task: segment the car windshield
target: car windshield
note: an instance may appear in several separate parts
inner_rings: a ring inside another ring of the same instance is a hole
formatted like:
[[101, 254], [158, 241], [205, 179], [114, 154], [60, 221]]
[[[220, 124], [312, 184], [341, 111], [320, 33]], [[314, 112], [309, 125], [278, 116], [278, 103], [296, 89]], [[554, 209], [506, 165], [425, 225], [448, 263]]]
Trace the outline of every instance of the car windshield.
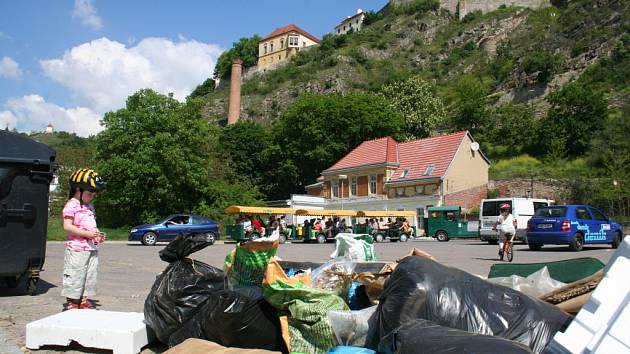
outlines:
[[559, 206], [555, 206], [553, 207], [549, 207], [541, 208], [536, 211], [534, 216], [537, 217], [564, 217], [566, 216], [567, 208], [565, 207]]

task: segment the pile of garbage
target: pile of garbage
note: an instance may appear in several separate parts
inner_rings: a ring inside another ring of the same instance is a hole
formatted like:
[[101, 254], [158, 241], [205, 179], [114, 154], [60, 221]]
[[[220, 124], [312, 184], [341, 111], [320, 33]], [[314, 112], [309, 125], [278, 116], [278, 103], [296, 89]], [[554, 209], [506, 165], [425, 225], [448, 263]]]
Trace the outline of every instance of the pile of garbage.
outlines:
[[[443, 353], [470, 352], [497, 353], [541, 353], [556, 333], [573, 318], [557, 307], [514, 289], [493, 283], [463, 271], [442, 265], [428, 254], [416, 249], [396, 263], [376, 262], [370, 239], [359, 239], [366, 244], [355, 243], [352, 235], [341, 235], [332, 259], [314, 268], [297, 268], [275, 257], [279, 242], [275, 240], [254, 241], [238, 244], [226, 258], [223, 270], [189, 258], [190, 254], [209, 245], [203, 235], [179, 236], [160, 252], [160, 257], [169, 264], [156, 280], [145, 302], [144, 311], [146, 321], [160, 341], [172, 348], [167, 353], [190, 353], [192, 349], [229, 347], [235, 353], [257, 349], [261, 352], [304, 353]], [[195, 338], [211, 342], [207, 346]]]

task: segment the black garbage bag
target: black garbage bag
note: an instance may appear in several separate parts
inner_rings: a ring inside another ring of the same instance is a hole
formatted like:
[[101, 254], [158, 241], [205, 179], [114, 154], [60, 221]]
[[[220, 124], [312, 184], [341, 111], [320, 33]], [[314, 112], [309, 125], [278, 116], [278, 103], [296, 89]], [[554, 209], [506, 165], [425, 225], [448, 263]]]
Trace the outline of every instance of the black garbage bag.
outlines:
[[376, 349], [381, 338], [409, 320], [424, 319], [432, 321], [439, 325], [479, 334], [492, 335], [516, 341], [528, 346], [535, 352], [541, 352], [554, 335], [571, 317], [553, 306], [509, 288], [493, 284], [461, 270], [444, 266], [437, 262], [421, 257], [410, 256], [403, 259], [386, 281], [376, 313], [371, 319], [372, 323], [367, 343], [370, 348]]
[[276, 310], [263, 299], [261, 288], [254, 287], [224, 290], [212, 293], [197, 314], [186, 323], [177, 331], [171, 335], [168, 345], [172, 347], [177, 345], [189, 338], [198, 338], [211, 341], [227, 347], [248, 348], [254, 348], [286, 352], [282, 339], [280, 323]]
[[168, 344], [170, 335], [177, 330], [195, 315], [211, 294], [224, 289], [224, 271], [204, 263], [186, 257], [191, 253], [204, 248], [211, 244], [203, 234], [191, 234], [185, 236], [181, 235], [159, 252], [162, 260], [170, 263], [166, 268], [157, 278], [145, 301], [144, 308], [145, 320], [161, 342]]
[[438, 325], [431, 321], [420, 319], [414, 319], [406, 322], [382, 338], [378, 346], [378, 352], [388, 354], [457, 354], [461, 353], [474, 354], [532, 354], [530, 348], [514, 341], [495, 336], [482, 335]]

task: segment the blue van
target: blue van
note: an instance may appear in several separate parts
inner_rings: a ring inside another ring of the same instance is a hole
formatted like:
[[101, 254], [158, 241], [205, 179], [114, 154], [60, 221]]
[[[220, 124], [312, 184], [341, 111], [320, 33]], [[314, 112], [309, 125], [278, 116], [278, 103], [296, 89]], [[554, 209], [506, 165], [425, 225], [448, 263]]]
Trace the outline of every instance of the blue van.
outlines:
[[613, 248], [617, 248], [622, 241], [623, 235], [623, 227], [601, 211], [589, 205], [566, 205], [564, 206], [549, 206], [538, 209], [528, 223], [527, 234], [530, 250], [540, 250], [544, 244], [567, 244], [572, 251], [581, 251], [585, 244], [611, 244]]

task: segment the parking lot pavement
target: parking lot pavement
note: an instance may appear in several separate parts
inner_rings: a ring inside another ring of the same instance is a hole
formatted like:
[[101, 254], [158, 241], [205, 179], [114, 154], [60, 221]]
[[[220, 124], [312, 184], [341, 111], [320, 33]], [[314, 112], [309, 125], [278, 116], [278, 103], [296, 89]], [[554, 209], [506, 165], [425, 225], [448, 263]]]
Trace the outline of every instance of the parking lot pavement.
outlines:
[[[138, 243], [129, 244], [122, 241], [109, 241], [100, 248], [98, 282], [99, 294], [96, 298], [101, 309], [113, 311], [126, 311], [143, 312], [144, 301], [156, 277], [168, 265], [159, 259], [158, 252], [163, 248], [164, 244], [156, 246], [143, 246]], [[64, 242], [49, 242], [47, 246], [46, 261], [38, 288], [38, 295], [32, 296], [24, 295], [24, 284], [16, 289], [9, 289], [0, 284], [0, 341], [10, 337], [14, 343], [5, 343], [6, 348], [12, 347], [22, 348], [25, 344], [25, 324], [61, 311], [64, 300], [60, 295], [64, 248]], [[375, 245], [376, 256], [383, 261], [393, 261], [401, 258], [415, 246], [431, 254], [444, 264], [462, 269], [471, 273], [483, 276], [487, 275], [492, 264], [498, 262], [497, 257], [498, 246], [489, 245], [476, 240], [453, 240], [443, 243], [428, 239], [424, 239], [401, 243], [384, 242]], [[614, 252], [609, 245], [586, 246], [583, 252], [570, 252], [566, 246], [546, 246], [540, 251], [530, 251], [526, 245], [516, 244], [515, 248], [514, 263], [544, 262], [583, 257], [595, 257], [606, 263]], [[311, 262], [325, 262], [334, 249], [334, 244], [305, 244], [297, 242], [280, 246], [277, 256], [285, 260]], [[222, 268], [225, 256], [234, 248], [234, 244], [219, 242], [192, 255], [194, 259]], [[61, 347], [35, 352], [39, 353], [56, 353], [66, 351]], [[68, 351], [73, 354], [81, 351]]]

